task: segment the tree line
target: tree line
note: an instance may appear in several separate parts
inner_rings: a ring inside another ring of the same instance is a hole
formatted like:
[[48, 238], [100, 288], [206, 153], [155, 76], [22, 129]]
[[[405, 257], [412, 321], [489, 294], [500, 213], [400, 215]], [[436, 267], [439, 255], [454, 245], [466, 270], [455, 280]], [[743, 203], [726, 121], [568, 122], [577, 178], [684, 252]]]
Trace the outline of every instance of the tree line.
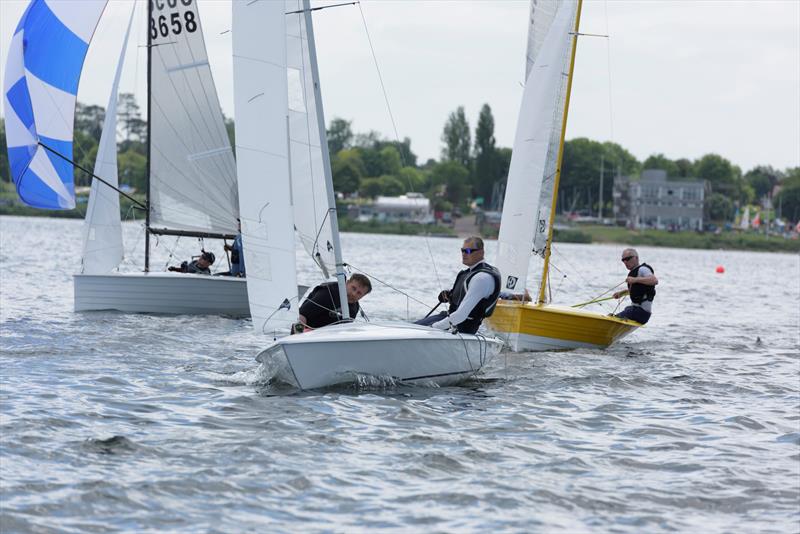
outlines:
[[[440, 159], [419, 163], [407, 137], [401, 141], [384, 139], [378, 132], [355, 133], [351, 121], [335, 117], [330, 123], [327, 132], [335, 190], [347, 197], [372, 198], [378, 195], [394, 196], [410, 192], [422, 193], [431, 199], [434, 209], [442, 211], [463, 208], [480, 198], [484, 209], [497, 208], [501, 202], [511, 157], [511, 148], [497, 146], [494, 134], [494, 120], [490, 106], [483, 104], [474, 129], [469, 124], [462, 105], [450, 113], [442, 129]], [[661, 154], [652, 155], [641, 162], [620, 144], [577, 138], [565, 142], [559, 191], [559, 211], [611, 214], [613, 202], [613, 176], [618, 175], [636, 177], [645, 169], [664, 169], [670, 179], [707, 179], [712, 191], [706, 200], [707, 217], [715, 221], [731, 221], [737, 207], [751, 204], [771, 194], [777, 184], [781, 191], [772, 200], [774, 206], [780, 206], [783, 217], [796, 222], [800, 217], [800, 167], [778, 170], [768, 165], [759, 165], [745, 172], [720, 155], [707, 154], [695, 160], [684, 158], [672, 160]], [[118, 167], [120, 183], [142, 191], [146, 185], [146, 122], [133, 94], [122, 93], [118, 102]], [[78, 104], [76, 108], [74, 134], [74, 157], [76, 162], [87, 169], [93, 169], [106, 111], [101, 106]], [[7, 157], [4, 123], [0, 127], [0, 175], [10, 179]], [[90, 177], [76, 168], [75, 175], [76, 185], [89, 185]], [[226, 126], [233, 146], [234, 128], [233, 120], [226, 118]], [[600, 195], [601, 173], [604, 178]]]

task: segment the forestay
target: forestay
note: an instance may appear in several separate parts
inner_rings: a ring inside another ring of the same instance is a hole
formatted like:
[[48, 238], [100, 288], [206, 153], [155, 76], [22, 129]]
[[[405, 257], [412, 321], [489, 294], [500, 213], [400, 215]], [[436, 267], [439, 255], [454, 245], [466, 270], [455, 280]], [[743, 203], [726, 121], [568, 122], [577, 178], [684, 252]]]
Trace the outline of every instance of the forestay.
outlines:
[[150, 125], [150, 224], [151, 228], [212, 233], [235, 234], [237, 230], [238, 194], [236, 183], [236, 166], [208, 61], [196, 0], [153, 2], [149, 26], [151, 50]]
[[271, 334], [288, 332], [291, 323], [296, 319], [298, 306], [295, 248], [289, 169], [287, 109], [286, 19], [284, 2], [253, 2], [249, 0], [234, 0], [232, 23], [235, 118], [238, 182], [245, 258], [247, 266], [247, 289], [253, 323], [257, 331]]
[[105, 180], [109, 185], [104, 184], [98, 180], [93, 180], [83, 228], [82, 274], [102, 274], [110, 272], [118, 267], [123, 258], [122, 232], [121, 228], [119, 194], [115, 189], [118, 185], [116, 132], [117, 134], [117, 97], [120, 80], [135, 10], [133, 3], [126, 33], [124, 38], [108, 103], [94, 168], [94, 174]]
[[[48, 209], [71, 209], [75, 207], [73, 165], [69, 162], [73, 157], [73, 127], [75, 103], [82, 68], [88, 47], [98, 22], [107, 2], [69, 2], [65, 0], [32, 0], [16, 28], [9, 47], [4, 84], [5, 121], [10, 171], [20, 198], [30, 206]], [[40, 146], [40, 142], [61, 154], [63, 159]]]
[[305, 249], [321, 267], [326, 276], [335, 266], [331, 225], [325, 181], [325, 170], [315, 103], [313, 74], [302, 0], [286, 0], [287, 46], [287, 71], [291, 175], [294, 209], [295, 228]]
[[527, 279], [531, 253], [540, 258], [544, 255], [549, 228], [551, 205], [554, 193], [554, 183], [564, 114], [571, 44], [571, 33], [577, 13], [576, 0], [564, 0], [560, 2], [532, 2], [526, 63], [526, 80], [511, 160], [498, 242], [498, 267], [501, 271], [505, 289], [520, 294], [527, 287], [538, 287], [542, 282], [542, 262], [535, 266], [532, 285]]

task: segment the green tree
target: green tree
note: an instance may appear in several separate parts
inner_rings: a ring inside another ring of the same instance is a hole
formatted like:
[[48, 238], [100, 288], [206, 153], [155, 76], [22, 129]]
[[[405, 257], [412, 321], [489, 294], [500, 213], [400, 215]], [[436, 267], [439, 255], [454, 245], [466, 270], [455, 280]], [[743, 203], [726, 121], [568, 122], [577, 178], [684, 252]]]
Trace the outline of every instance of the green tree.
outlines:
[[328, 148], [332, 156], [345, 149], [350, 148], [353, 138], [353, 133], [351, 127], [351, 122], [340, 118], [333, 118], [327, 131]]
[[407, 192], [423, 192], [427, 190], [428, 184], [427, 178], [425, 174], [414, 167], [406, 166], [401, 169], [397, 174], [398, 179], [404, 184]]
[[800, 166], [786, 170], [784, 178], [781, 183], [781, 189], [773, 201], [773, 205], [780, 207], [782, 217], [792, 222], [796, 222], [800, 220]]
[[120, 184], [128, 185], [135, 188], [142, 193], [146, 188], [146, 180], [147, 162], [146, 157], [134, 150], [129, 150], [125, 152], [118, 153], [118, 174]]
[[406, 185], [401, 182], [396, 176], [390, 175], [383, 175], [378, 178], [381, 188], [381, 194], [387, 196], [398, 196], [404, 194], [406, 191]]
[[373, 177], [363, 179], [360, 184], [359, 192], [362, 197], [369, 198], [374, 198], [382, 193], [382, 184], [380, 178]]
[[709, 181], [714, 191], [725, 192], [730, 193], [736, 191], [736, 177], [733, 165], [726, 159], [716, 154], [708, 154], [694, 162], [694, 173], [697, 178], [704, 179]]
[[390, 175], [394, 175], [398, 173], [402, 167], [400, 154], [394, 146], [386, 146], [378, 151], [381, 162], [381, 174]]
[[499, 171], [499, 160], [495, 145], [494, 128], [494, 120], [489, 104], [484, 104], [480, 112], [475, 133], [475, 173], [475, 186], [476, 194], [489, 202], [495, 182], [501, 179]]
[[694, 178], [693, 169], [693, 163], [689, 160], [685, 158], [682, 158], [674, 161], [675, 164], [678, 169], [678, 174], [675, 176], [682, 178]]
[[760, 199], [764, 196], [769, 194], [780, 181], [782, 177], [780, 172], [770, 166], [758, 166], [748, 171], [744, 176], [744, 181], [752, 187], [756, 199]]
[[471, 146], [471, 138], [469, 125], [465, 115], [464, 106], [459, 106], [456, 111], [451, 113], [444, 127], [441, 139], [445, 146], [442, 151], [442, 159], [457, 162], [468, 170], [471, 166], [471, 160], [470, 156]]
[[681, 171], [677, 164], [660, 153], [649, 156], [642, 164], [642, 169], [658, 169], [667, 171], [667, 177], [681, 177]]
[[147, 126], [146, 121], [142, 120], [140, 110], [134, 94], [130, 93], [121, 93], [118, 98], [117, 115], [121, 126], [126, 135], [126, 140], [132, 140], [145, 141]]
[[359, 190], [361, 185], [361, 181], [364, 176], [364, 166], [359, 149], [340, 150], [333, 159], [332, 166], [332, 174], [334, 189], [339, 192], [346, 194], [350, 194]]
[[[93, 173], [98, 146], [98, 141], [87, 133], [81, 130], [74, 130], [73, 135], [73, 161], [88, 171]], [[76, 185], [81, 186], [90, 185], [92, 177], [75, 166], [73, 169], [73, 176]]]
[[468, 197], [470, 189], [469, 178], [469, 172], [464, 166], [457, 162], [453, 161], [444, 161], [436, 165], [431, 172], [431, 183], [432, 187], [441, 186], [445, 192], [445, 198], [457, 206], [463, 205]]
[[96, 105], [87, 105], [77, 102], [75, 109], [74, 129], [79, 130], [98, 142], [101, 136], [105, 117], [105, 109]]
[[734, 206], [732, 201], [726, 196], [719, 193], [712, 193], [706, 201], [705, 206], [708, 218], [713, 221], [720, 222], [725, 222], [732, 219], [734, 212]]
[[7, 154], [7, 143], [5, 131], [5, 121], [0, 120], [0, 181], [6, 179], [10, 182], [13, 182], [10, 171]]

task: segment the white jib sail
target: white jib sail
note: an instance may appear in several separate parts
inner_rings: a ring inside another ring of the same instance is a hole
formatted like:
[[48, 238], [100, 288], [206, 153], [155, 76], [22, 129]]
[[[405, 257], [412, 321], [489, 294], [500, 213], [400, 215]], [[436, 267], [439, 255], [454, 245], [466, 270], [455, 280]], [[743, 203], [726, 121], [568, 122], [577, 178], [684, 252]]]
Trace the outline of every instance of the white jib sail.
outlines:
[[151, 78], [150, 97], [151, 111], [150, 176], [150, 227], [189, 231], [235, 234], [237, 230], [238, 194], [236, 183], [236, 166], [209, 64], [196, 0], [154, 2], [149, 27], [151, 42]]
[[286, 21], [284, 2], [253, 2], [249, 0], [235, 0], [233, 4], [232, 29], [235, 120], [238, 181], [244, 252], [247, 269], [247, 289], [253, 324], [257, 331], [269, 334], [285, 334], [297, 317], [298, 304], [295, 249], [289, 168], [287, 112]]
[[[119, 193], [98, 180], [92, 180], [91, 189], [83, 229], [82, 274], [106, 274], [118, 267], [123, 258], [123, 249], [120, 213]], [[117, 95], [126, 52], [135, 10], [135, 3], [132, 3], [131, 13], [122, 46], [105, 116], [103, 128], [98, 149], [93, 173], [113, 186], [118, 188], [117, 146], [116, 142], [117, 130]]]
[[320, 266], [326, 275], [334, 270], [335, 262], [332, 241], [331, 219], [329, 213], [324, 166], [314, 93], [314, 83], [304, 13], [295, 13], [303, 9], [302, 0], [286, 0], [287, 22], [287, 70], [291, 175], [294, 207], [294, 219], [296, 231], [305, 249]]
[[[573, 27], [577, 10], [575, 0], [561, 2], [538, 50], [534, 49], [534, 61], [528, 72], [518, 122], [509, 172], [498, 242], [498, 255], [497, 266], [501, 271], [504, 289], [521, 294], [526, 287], [534, 287], [526, 283], [531, 253], [542, 254], [548, 228], [558, 147], [560, 140], [572, 37], [570, 33]], [[532, 11], [531, 31], [537, 30], [535, 12]], [[546, 196], [542, 194], [548, 183], [550, 191]], [[542, 274], [538, 272], [539, 278], [533, 284], [537, 286]], [[541, 243], [537, 249], [535, 242]]]

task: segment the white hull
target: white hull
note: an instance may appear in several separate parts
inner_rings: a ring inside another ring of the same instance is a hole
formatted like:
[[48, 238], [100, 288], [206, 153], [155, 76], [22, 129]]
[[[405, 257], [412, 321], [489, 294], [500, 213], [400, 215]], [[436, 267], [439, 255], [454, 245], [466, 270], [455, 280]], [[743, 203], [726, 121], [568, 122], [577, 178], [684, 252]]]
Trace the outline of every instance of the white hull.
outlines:
[[279, 379], [303, 389], [315, 389], [354, 381], [358, 375], [367, 375], [392, 382], [444, 385], [455, 384], [474, 375], [493, 357], [499, 353], [503, 345], [498, 338], [461, 334], [453, 334], [432, 328], [403, 323], [348, 323], [327, 327], [303, 334], [284, 337], [260, 353], [257, 360], [275, 367]]
[[590, 349], [601, 349], [606, 348], [606, 345], [554, 338], [518, 333], [498, 333], [497, 335], [502, 338], [513, 352], [540, 352], [577, 349], [581, 348]]
[[116, 273], [103, 275], [74, 274], [74, 311], [116, 310], [124, 312], [145, 313], [204, 315], [226, 315], [249, 318], [250, 313], [248, 301], [246, 279], [242, 278], [176, 273]]

